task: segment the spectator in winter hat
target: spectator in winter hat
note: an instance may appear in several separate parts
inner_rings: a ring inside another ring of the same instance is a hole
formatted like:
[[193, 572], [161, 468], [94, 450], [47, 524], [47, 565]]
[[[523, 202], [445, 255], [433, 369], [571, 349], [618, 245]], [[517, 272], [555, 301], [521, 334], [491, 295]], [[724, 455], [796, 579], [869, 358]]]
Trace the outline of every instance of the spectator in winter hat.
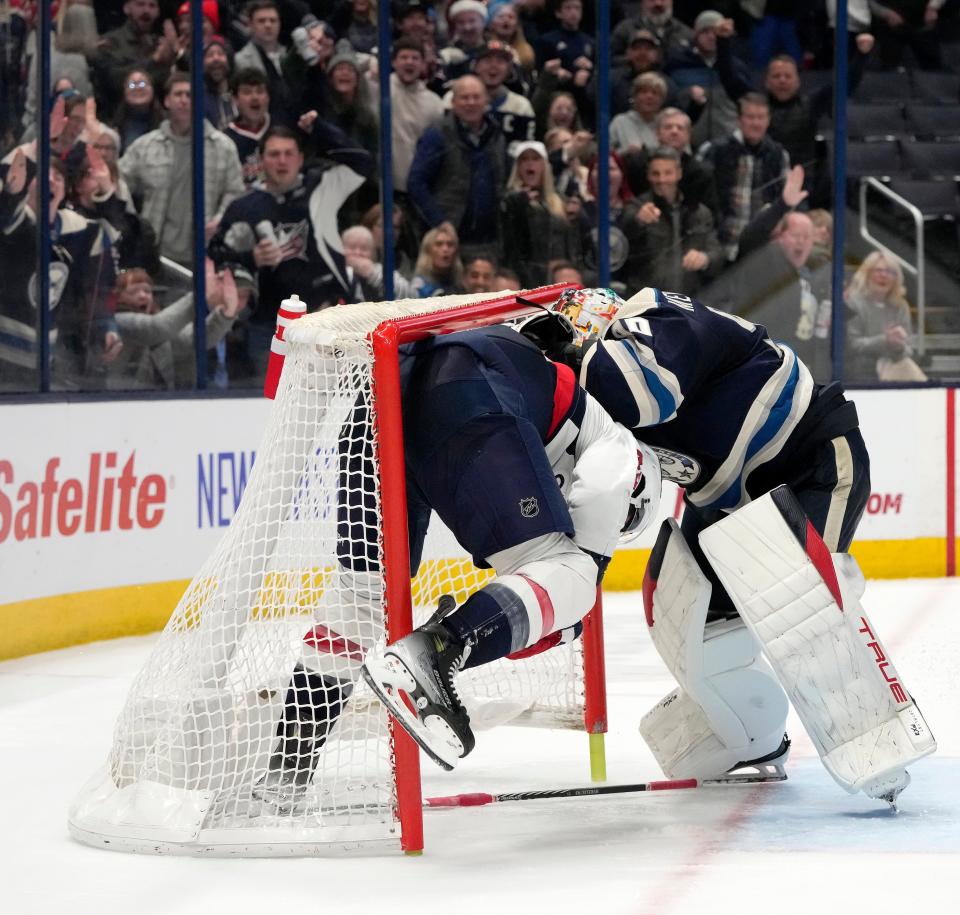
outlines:
[[[203, 26], [203, 38], [205, 42], [215, 33], [220, 33], [220, 19], [218, 5], [216, 0], [203, 0], [202, 4]], [[191, 31], [191, 9], [189, 0], [181, 4], [177, 11], [177, 29], [180, 34]]]
[[230, 89], [230, 80], [232, 67], [226, 41], [219, 35], [213, 35], [205, 41], [203, 61], [205, 92], [205, 117], [220, 131], [235, 118], [237, 111]]
[[503, 0], [503, 2], [492, 2], [489, 7], [488, 18], [488, 26], [491, 36], [510, 45], [517, 56], [520, 66], [526, 71], [532, 71], [535, 65], [535, 51], [528, 41], [521, 26], [516, 6], [511, 0]]
[[478, 0], [455, 0], [448, 9], [447, 15], [451, 26], [451, 32], [453, 43], [466, 47], [476, 47], [483, 43], [483, 31], [486, 23], [487, 11], [486, 5]]
[[708, 30], [715, 30], [718, 25], [722, 22], [724, 18], [722, 14], [715, 10], [708, 9], [699, 13], [694, 22], [693, 30], [695, 34]]
[[360, 146], [374, 152], [378, 146], [378, 124], [368, 92], [368, 83], [362, 77], [358, 60], [349, 42], [345, 39], [340, 39], [327, 66], [329, 108], [324, 117], [339, 127]]
[[[189, 1], [179, 7], [173, 30], [176, 35], [176, 42], [177, 48], [173, 68], [188, 73], [191, 66], [191, 41], [193, 32]], [[202, 44], [205, 49], [217, 30], [214, 23], [219, 21], [219, 14], [216, 7], [216, 3], [212, 3], [208, 0], [204, 0], [202, 22]]]
[[450, 44], [439, 51], [447, 80], [454, 80], [469, 72], [472, 62], [484, 45], [484, 32], [487, 11], [485, 5], [477, 0], [456, 0], [448, 9], [447, 15], [450, 26]]

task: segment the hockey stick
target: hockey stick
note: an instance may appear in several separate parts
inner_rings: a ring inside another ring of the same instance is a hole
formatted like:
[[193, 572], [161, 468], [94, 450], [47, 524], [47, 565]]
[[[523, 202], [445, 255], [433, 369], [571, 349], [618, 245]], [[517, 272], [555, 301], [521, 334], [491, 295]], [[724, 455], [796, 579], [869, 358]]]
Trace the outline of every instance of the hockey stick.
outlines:
[[547, 799], [686, 789], [727, 785], [759, 784], [786, 781], [786, 774], [769, 775], [757, 774], [753, 775], [730, 776], [725, 778], [699, 780], [695, 779], [664, 780], [633, 784], [538, 790], [512, 793], [494, 794], [480, 792], [428, 798], [424, 802], [424, 808], [445, 808], [483, 806], [495, 803]]

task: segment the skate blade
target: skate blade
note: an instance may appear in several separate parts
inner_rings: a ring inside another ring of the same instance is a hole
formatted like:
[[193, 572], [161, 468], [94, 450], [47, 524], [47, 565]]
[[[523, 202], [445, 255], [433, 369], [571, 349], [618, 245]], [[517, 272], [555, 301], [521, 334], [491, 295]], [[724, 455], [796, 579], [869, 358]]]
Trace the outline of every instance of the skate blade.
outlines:
[[784, 781], [788, 778], [785, 767], [791, 753], [792, 743], [785, 734], [781, 752], [771, 759], [755, 760], [742, 763], [730, 769], [726, 774], [728, 778], [743, 780], [744, 776], [752, 776], [751, 781]]
[[895, 814], [899, 812], [898, 801], [899, 795], [911, 784], [911, 776], [907, 770], [901, 769], [876, 778], [864, 785], [862, 789], [865, 795], [871, 799], [883, 801], [887, 803], [891, 812]]
[[784, 781], [788, 779], [784, 763], [764, 763], [758, 764], [748, 763], [742, 766], [732, 769], [724, 776], [720, 777], [717, 781], [746, 782]]
[[[415, 680], [403, 664], [394, 656], [372, 659], [362, 666], [361, 671], [365, 680], [397, 722], [431, 759], [444, 770], [452, 771], [459, 760], [463, 748], [458, 740], [460, 752], [449, 742], [450, 729], [443, 721], [444, 734], [439, 729], [435, 731], [411, 712], [402, 695], [411, 693], [416, 687]], [[438, 716], [427, 716], [432, 720]]]

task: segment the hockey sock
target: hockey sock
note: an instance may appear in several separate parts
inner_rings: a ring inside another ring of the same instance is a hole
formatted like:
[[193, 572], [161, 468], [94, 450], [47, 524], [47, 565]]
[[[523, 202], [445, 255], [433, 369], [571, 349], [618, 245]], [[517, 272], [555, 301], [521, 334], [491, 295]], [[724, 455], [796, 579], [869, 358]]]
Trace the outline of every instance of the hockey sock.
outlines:
[[284, 713], [278, 727], [276, 736], [281, 740], [273, 757], [279, 763], [282, 758], [283, 768], [312, 770], [314, 757], [323, 746], [352, 692], [353, 684], [307, 670], [299, 662], [295, 667], [285, 699]]
[[[525, 611], [521, 605], [514, 614], [504, 609], [492, 593], [497, 585], [491, 585], [473, 595], [455, 611], [443, 620], [443, 624], [462, 641], [471, 647], [462, 669], [468, 669], [500, 659], [512, 651], [518, 642], [518, 647], [524, 647], [529, 629]], [[522, 626], [519, 619], [513, 618], [522, 614]]]

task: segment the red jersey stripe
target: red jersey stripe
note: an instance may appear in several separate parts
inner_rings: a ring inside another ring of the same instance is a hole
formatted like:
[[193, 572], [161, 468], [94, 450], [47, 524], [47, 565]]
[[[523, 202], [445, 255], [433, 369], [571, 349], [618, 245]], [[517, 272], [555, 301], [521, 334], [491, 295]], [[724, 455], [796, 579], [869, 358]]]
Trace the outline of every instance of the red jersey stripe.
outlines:
[[577, 381], [572, 369], [564, 364], [554, 363], [556, 371], [556, 383], [554, 393], [554, 405], [551, 420], [547, 435], [548, 440], [552, 437], [564, 420], [572, 407]]

